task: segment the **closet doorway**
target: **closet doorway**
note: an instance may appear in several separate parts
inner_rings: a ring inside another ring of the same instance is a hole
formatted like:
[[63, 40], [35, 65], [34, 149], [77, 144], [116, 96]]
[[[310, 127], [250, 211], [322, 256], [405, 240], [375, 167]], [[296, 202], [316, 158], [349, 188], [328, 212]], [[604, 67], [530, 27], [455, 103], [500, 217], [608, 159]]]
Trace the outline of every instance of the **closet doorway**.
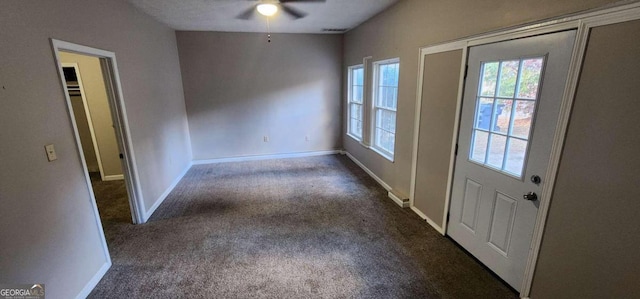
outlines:
[[128, 197], [120, 157], [120, 152], [116, 137], [114, 125], [104, 78], [99, 58], [70, 52], [60, 51], [59, 55], [67, 88], [67, 93], [71, 102], [74, 117], [81, 145], [100, 217], [105, 230], [114, 224], [125, 222], [131, 222], [131, 216]]

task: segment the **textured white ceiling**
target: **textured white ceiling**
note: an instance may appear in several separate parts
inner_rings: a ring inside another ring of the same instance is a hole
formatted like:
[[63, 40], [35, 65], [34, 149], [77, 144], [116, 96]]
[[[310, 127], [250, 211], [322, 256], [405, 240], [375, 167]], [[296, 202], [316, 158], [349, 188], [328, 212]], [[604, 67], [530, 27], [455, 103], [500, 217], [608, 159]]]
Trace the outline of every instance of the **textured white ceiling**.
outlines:
[[[245, 0], [127, 0], [142, 11], [152, 16], [161, 22], [177, 30], [212, 31], [245, 32], [267, 32], [267, 18], [258, 14], [252, 20], [238, 20], [236, 16], [260, 2]], [[324, 3], [286, 3], [290, 6], [307, 13], [305, 18], [294, 20], [280, 12], [270, 19], [270, 32], [285, 33], [322, 33], [322, 28], [343, 28], [350, 29], [358, 25], [400, 0], [328, 0]]]

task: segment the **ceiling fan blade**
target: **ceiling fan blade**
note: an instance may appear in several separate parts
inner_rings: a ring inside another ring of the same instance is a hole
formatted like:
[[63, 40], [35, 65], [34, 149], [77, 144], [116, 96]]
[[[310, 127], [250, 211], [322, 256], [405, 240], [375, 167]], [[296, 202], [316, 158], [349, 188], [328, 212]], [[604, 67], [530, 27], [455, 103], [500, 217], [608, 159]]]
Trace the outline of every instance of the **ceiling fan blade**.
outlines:
[[236, 16], [236, 19], [248, 20], [252, 18], [255, 15], [256, 9], [254, 6], [251, 6], [251, 7], [240, 14]]
[[303, 12], [288, 6], [282, 3], [280, 5], [283, 11], [295, 19], [297, 19], [304, 18], [307, 14]]
[[297, 2], [326, 2], [326, 0], [280, 0], [280, 3], [284, 3]]

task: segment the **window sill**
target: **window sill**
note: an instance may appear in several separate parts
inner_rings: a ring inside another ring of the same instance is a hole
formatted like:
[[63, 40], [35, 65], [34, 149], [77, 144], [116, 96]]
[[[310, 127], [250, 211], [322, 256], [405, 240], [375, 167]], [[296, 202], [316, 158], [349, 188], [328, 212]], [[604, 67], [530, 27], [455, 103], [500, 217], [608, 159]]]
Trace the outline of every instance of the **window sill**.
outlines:
[[346, 135], [350, 137], [359, 143], [362, 143], [362, 138], [358, 138], [358, 137], [352, 134], [348, 133]]
[[385, 151], [377, 148], [373, 146], [368, 147], [373, 151], [380, 155], [384, 158], [388, 160], [393, 163], [394, 163], [394, 157], [395, 156], [391, 155]]

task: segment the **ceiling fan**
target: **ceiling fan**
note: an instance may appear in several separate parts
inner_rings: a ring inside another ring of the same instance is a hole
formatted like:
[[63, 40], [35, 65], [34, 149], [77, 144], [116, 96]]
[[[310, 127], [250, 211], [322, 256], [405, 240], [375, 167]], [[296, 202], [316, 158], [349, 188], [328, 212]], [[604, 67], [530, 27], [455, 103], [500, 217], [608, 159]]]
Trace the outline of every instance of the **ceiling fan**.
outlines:
[[248, 0], [251, 1], [259, 1], [259, 2], [243, 12], [236, 17], [237, 19], [248, 20], [254, 17], [257, 12], [265, 16], [270, 17], [276, 14], [280, 8], [284, 13], [285, 13], [295, 19], [304, 18], [307, 14], [304, 12], [296, 9], [286, 4], [290, 3], [303, 2], [326, 2], [326, 0]]

